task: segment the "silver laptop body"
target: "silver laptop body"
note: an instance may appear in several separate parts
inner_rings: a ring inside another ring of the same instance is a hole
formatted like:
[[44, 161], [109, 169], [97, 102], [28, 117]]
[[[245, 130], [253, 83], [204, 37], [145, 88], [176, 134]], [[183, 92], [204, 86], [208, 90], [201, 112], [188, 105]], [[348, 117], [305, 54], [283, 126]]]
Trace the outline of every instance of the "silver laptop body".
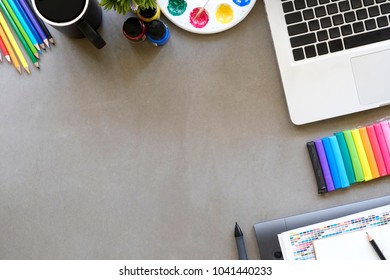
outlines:
[[299, 125], [370, 109], [390, 104], [390, 0], [264, 0], [285, 93], [290, 116], [293, 123]]

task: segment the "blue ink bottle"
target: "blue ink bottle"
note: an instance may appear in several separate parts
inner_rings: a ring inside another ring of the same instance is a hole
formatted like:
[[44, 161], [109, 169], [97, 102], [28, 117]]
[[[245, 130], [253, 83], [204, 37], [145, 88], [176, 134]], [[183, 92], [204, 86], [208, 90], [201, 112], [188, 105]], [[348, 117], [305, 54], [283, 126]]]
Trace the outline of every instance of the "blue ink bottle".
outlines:
[[165, 23], [160, 20], [152, 20], [148, 25], [146, 35], [147, 39], [154, 45], [157, 46], [161, 46], [167, 43], [168, 40], [170, 36], [169, 28], [168, 27]]

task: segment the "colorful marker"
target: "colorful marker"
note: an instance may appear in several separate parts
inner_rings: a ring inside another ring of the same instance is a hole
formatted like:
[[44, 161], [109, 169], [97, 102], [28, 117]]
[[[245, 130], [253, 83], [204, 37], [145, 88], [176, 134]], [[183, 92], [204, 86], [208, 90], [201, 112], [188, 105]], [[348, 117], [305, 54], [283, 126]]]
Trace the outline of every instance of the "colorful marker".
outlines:
[[384, 121], [380, 122], [382, 129], [383, 133], [387, 146], [389, 152], [390, 154], [390, 131], [389, 122], [387, 121]]
[[328, 160], [329, 168], [331, 173], [334, 186], [336, 190], [342, 188], [342, 187], [339, 174], [338, 169], [334, 155], [332, 149], [331, 145], [330, 140], [329, 138], [323, 138], [322, 141], [324, 148], [327, 160]]
[[316, 140], [314, 141], [316, 148], [317, 152], [320, 162], [323, 174], [325, 180], [326, 186], [328, 192], [332, 191], [336, 190], [335, 189], [332, 178], [325, 152], [323, 145], [321, 140]]
[[345, 188], [350, 186], [349, 182], [342, 157], [342, 156], [338, 143], [336, 136], [330, 136], [329, 138], [333, 153], [336, 163], [342, 188]]
[[322, 193], [327, 192], [327, 190], [326, 185], [321, 166], [319, 157], [318, 156], [314, 142], [308, 142], [307, 145], [308, 150], [309, 154], [312, 164], [317, 184], [318, 189], [318, 193]]
[[366, 127], [367, 133], [369, 137], [371, 145], [375, 158], [376, 163], [378, 168], [378, 171], [380, 176], [384, 176], [388, 174], [386, 168], [377, 138], [374, 127], [375, 126], [371, 125]]
[[367, 127], [361, 127], [363, 128], [359, 128], [360, 137], [361, 137], [364, 148], [367, 158], [369, 164], [373, 179], [380, 177], [377, 165], [373, 151], [369, 138], [366, 128]]
[[354, 171], [356, 182], [360, 182], [364, 181], [364, 176], [362, 167], [359, 158], [354, 142], [351, 131], [347, 130], [342, 132], [346, 141], [352, 164]]
[[355, 130], [351, 130], [352, 135], [356, 148], [359, 158], [363, 171], [364, 176], [364, 180], [367, 181], [372, 180], [373, 178], [369, 164], [367, 157], [360, 134], [359, 129], [353, 129]]
[[338, 132], [336, 133], [335, 133], [339, 146], [343, 160], [348, 179], [350, 184], [352, 184], [356, 183], [356, 180], [355, 175], [353, 169], [351, 158], [349, 153], [346, 141], [342, 132]]
[[357, 182], [369, 181], [373, 179], [385, 176], [390, 174], [390, 120], [383, 120], [370, 125], [349, 130], [334, 133], [334, 135], [306, 143], [317, 181], [318, 193], [322, 193], [348, 187]]
[[390, 156], [388, 148], [382, 129], [381, 124], [377, 123], [373, 125], [375, 126], [374, 127], [375, 131], [378, 141], [382, 155], [386, 168], [388, 174], [390, 174]]

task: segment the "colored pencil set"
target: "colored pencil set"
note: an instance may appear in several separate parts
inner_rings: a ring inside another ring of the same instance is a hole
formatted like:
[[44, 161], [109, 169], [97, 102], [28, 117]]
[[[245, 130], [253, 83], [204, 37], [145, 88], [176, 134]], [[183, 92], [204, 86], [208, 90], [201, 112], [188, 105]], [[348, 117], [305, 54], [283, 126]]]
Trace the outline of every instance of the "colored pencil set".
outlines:
[[[30, 68], [24, 54], [27, 54], [32, 63], [36, 68], [40, 68], [39, 62], [40, 54], [42, 54], [42, 50], [46, 50], [46, 47], [50, 48], [50, 44], [54, 44], [54, 39], [43, 22], [36, 14], [31, 4], [30, 0], [0, 0], [0, 61], [2, 61], [1, 52], [9, 63], [12, 63], [19, 73], [22, 74], [22, 66], [29, 75], [30, 73]], [[17, 37], [23, 46], [24, 52], [22, 50], [16, 40]]]
[[356, 183], [368, 181], [385, 176], [390, 174], [390, 124], [389, 120], [381, 120], [372, 124], [362, 127], [334, 133], [334, 135], [306, 143], [315, 174], [318, 187], [318, 193], [323, 193], [330, 192], [335, 190], [347, 188]]

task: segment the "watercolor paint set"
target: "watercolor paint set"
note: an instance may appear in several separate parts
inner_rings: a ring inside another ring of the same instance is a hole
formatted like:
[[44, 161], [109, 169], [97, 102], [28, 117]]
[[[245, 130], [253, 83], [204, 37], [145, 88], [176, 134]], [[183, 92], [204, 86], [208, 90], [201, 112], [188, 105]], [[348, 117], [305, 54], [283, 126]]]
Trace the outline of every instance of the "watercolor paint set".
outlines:
[[318, 187], [318, 193], [325, 193], [340, 189], [344, 189], [349, 187], [356, 183], [368, 181], [385, 176], [390, 174], [390, 121], [387, 119], [382, 119], [369, 125], [348, 130], [338, 132], [333, 135], [312, 141], [308, 142], [307, 146], [313, 167]]
[[158, 5], [165, 16], [176, 25], [183, 29], [194, 33], [205, 34], [217, 33], [231, 28], [243, 20], [249, 13], [255, 4], [256, 0], [185, 0], [157, 0]]

